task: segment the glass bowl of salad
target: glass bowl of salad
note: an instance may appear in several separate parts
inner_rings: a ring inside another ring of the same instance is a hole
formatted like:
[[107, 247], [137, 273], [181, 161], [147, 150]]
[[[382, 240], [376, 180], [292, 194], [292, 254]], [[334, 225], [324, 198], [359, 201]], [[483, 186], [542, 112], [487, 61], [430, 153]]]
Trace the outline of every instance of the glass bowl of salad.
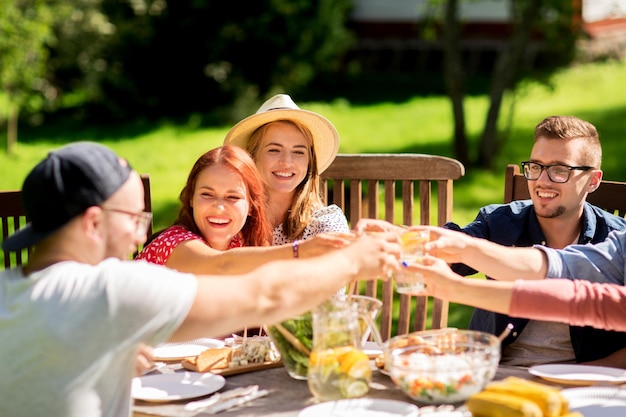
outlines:
[[268, 326], [268, 333], [281, 355], [283, 364], [292, 378], [302, 380], [306, 380], [309, 366], [309, 358], [312, 347], [313, 331], [312, 314], [309, 312], [284, 321], [275, 325]]
[[389, 351], [388, 366], [387, 370], [394, 383], [402, 389], [405, 394], [415, 401], [428, 404], [453, 404], [463, 402], [473, 394], [482, 390], [494, 377], [500, 360], [500, 342], [496, 336], [483, 332], [467, 330], [449, 329], [442, 329], [412, 333], [412, 344], [394, 348]]

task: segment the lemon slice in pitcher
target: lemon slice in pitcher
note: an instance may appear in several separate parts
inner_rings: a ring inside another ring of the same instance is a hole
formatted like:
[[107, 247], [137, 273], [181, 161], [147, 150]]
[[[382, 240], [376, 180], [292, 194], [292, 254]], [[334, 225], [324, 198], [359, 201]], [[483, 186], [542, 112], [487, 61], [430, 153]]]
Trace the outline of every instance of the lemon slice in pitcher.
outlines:
[[354, 398], [361, 397], [368, 393], [369, 389], [369, 386], [367, 382], [362, 380], [351, 380], [350, 378], [346, 378], [345, 380], [340, 383], [339, 387], [341, 395], [345, 398]]
[[354, 398], [364, 396], [369, 390], [369, 381], [371, 381], [372, 375], [369, 359], [365, 353], [359, 350], [355, 349], [345, 354], [341, 357], [339, 390], [343, 398]]
[[364, 352], [355, 349], [343, 355], [340, 360], [341, 363], [339, 372], [346, 375], [351, 378], [358, 379], [371, 379], [371, 370], [368, 357]]

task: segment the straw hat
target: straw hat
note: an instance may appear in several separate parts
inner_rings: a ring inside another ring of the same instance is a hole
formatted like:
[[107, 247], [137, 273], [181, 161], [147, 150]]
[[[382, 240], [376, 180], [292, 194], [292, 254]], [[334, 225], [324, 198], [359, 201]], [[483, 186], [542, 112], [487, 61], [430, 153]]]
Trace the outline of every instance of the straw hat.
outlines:
[[332, 123], [324, 117], [316, 113], [299, 108], [288, 94], [278, 94], [269, 99], [260, 107], [256, 113], [240, 121], [229, 131], [223, 144], [230, 144], [245, 148], [250, 137], [255, 130], [268, 123], [279, 120], [290, 120], [298, 122], [307, 127], [312, 134], [313, 144], [317, 158], [318, 172], [322, 173], [333, 161], [338, 151], [339, 143], [339, 135]]

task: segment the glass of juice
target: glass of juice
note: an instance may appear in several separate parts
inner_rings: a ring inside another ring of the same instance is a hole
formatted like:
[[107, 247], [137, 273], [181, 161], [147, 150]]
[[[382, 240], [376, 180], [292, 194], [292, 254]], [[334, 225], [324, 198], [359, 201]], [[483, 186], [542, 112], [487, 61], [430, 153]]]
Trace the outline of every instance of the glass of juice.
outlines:
[[[420, 262], [424, 255], [424, 245], [429, 239], [429, 231], [416, 231], [410, 230], [404, 232], [400, 235], [401, 247], [401, 261], [411, 263]], [[423, 277], [421, 273], [410, 272], [402, 270], [395, 273], [396, 291], [403, 294], [419, 294], [423, 292], [424, 288]]]

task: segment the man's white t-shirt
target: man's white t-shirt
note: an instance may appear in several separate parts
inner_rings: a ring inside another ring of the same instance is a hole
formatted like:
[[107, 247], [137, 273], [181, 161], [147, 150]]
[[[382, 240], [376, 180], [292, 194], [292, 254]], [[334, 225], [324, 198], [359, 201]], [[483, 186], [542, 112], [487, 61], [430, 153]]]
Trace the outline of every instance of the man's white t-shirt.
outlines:
[[58, 263], [24, 278], [21, 268], [0, 271], [0, 416], [118, 417], [131, 415], [130, 389], [139, 342], [153, 345], [166, 341], [185, 318], [192, 304], [197, 288], [195, 276], [148, 263], [108, 259], [95, 266], [69, 261]]

